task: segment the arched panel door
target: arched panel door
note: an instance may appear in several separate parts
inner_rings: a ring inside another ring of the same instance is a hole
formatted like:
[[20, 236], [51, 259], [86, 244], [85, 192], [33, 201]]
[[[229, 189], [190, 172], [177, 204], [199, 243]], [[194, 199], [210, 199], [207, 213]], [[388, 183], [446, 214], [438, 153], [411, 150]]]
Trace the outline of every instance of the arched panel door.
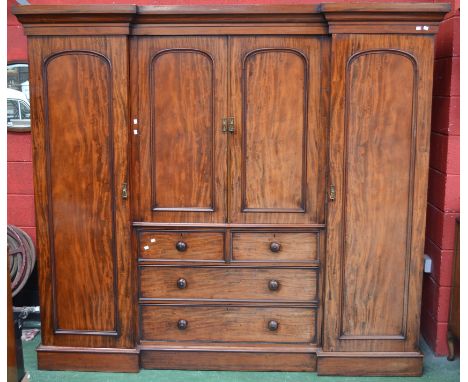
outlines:
[[128, 57], [119, 53], [127, 49], [126, 38], [89, 37], [65, 38], [58, 36], [44, 40], [34, 39], [29, 40], [31, 77], [31, 104], [33, 127], [35, 191], [38, 259], [42, 328], [42, 344], [39, 350], [39, 359], [50, 350], [48, 346], [62, 346], [124, 348], [133, 348], [132, 283], [128, 276], [132, 271], [130, 244], [130, 201], [122, 192], [128, 180], [128, 121], [127, 117], [128, 71]]
[[[419, 323], [424, 233], [428, 154], [427, 150], [430, 129], [428, 109], [432, 70], [431, 39], [392, 36], [374, 37], [354, 35], [333, 42], [342, 54], [334, 60], [332, 74], [337, 86], [333, 87], [330, 140], [330, 181], [336, 188], [336, 199], [328, 205], [327, 260], [324, 301], [325, 310], [323, 347], [326, 352], [334, 351], [357, 352], [361, 351], [414, 352], [418, 350]], [[414, 362], [419, 362], [416, 352]]]
[[134, 119], [134, 156], [139, 163], [135, 185], [138, 197], [134, 212], [134, 221], [222, 223], [226, 221], [226, 191], [227, 167], [226, 150], [227, 138], [222, 129], [222, 119], [226, 116], [227, 96], [227, 50], [225, 37], [195, 37], [173, 37], [141, 38], [137, 39], [138, 63], [138, 103]]
[[230, 193], [230, 221], [234, 223], [302, 223], [319, 224], [324, 222], [325, 167], [326, 125], [322, 123], [322, 116], [326, 108], [323, 104], [327, 97], [321, 97], [321, 81], [327, 76], [322, 64], [322, 43], [320, 39], [311, 37], [234, 37], [230, 39], [231, 64], [231, 114], [234, 119], [235, 131], [229, 138], [231, 186]]

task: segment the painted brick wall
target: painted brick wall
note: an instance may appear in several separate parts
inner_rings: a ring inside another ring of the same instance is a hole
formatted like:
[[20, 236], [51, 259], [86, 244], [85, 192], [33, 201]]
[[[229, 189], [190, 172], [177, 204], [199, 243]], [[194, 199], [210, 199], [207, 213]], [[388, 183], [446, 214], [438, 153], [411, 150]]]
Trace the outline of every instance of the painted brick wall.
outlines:
[[433, 94], [431, 145], [425, 252], [433, 259], [433, 273], [424, 276], [421, 327], [423, 336], [437, 355], [446, 355], [448, 350], [446, 340], [447, 325], [449, 313], [450, 289], [452, 278], [452, 265], [455, 229], [455, 218], [459, 216], [460, 208], [460, 90], [460, 1], [452, 1], [452, 11], [442, 22], [436, 43]]
[[[437, 355], [447, 355], [445, 339], [447, 327], [454, 237], [454, 221], [460, 210], [459, 131], [459, 77], [460, 61], [459, 42], [460, 0], [400, 0], [398, 2], [451, 2], [453, 10], [442, 23], [436, 44], [436, 49], [430, 166], [427, 219], [426, 247], [425, 252], [430, 255], [433, 261], [433, 273], [424, 277], [421, 327], [423, 335]], [[8, 133], [8, 223], [21, 227], [35, 238], [33, 199], [31, 142], [30, 134]], [[21, 26], [9, 9], [15, 4], [15, 0], [8, 0], [8, 63], [27, 61], [26, 39]], [[353, 2], [358, 0], [239, 0], [164, 0], [160, 1], [140, 0], [137, 4], [197, 4], [310, 3], [333, 1]], [[134, 3], [128, 0], [30, 0], [31, 4], [125, 3]], [[392, 2], [383, 0], [363, 0], [369, 2]]]
[[[24, 133], [8, 133], [7, 140], [7, 218], [8, 224], [13, 224], [20, 227], [35, 239], [34, 204], [33, 198], [32, 163], [32, 152], [31, 135]], [[12, 0], [8, 0], [8, 14], [7, 23], [8, 27], [7, 38], [8, 49], [7, 54], [8, 63], [26, 62], [27, 58], [26, 41], [22, 28], [17, 20], [10, 12], [11, 5], [16, 3]]]

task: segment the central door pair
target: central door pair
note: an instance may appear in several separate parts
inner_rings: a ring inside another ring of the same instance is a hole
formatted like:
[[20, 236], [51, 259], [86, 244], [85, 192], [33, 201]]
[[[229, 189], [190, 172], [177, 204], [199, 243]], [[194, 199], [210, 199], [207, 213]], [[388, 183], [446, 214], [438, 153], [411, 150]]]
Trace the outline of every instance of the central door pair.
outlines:
[[138, 163], [134, 194], [136, 198], [134, 218], [141, 221], [219, 223], [258, 223], [299, 224], [324, 222], [326, 130], [323, 116], [327, 113], [321, 92], [323, 81], [321, 62], [322, 39], [313, 37], [214, 37], [188, 36], [184, 37], [140, 37], [135, 40], [134, 50], [138, 55], [138, 67], [133, 69], [133, 84], [137, 84], [138, 101], [134, 108], [138, 125], [134, 160]]

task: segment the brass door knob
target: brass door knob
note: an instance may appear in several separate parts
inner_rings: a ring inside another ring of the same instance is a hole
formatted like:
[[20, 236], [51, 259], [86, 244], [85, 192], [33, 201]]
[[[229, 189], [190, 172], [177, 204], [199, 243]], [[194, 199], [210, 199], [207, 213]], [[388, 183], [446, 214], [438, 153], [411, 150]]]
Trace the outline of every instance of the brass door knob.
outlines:
[[181, 278], [177, 280], [177, 287], [180, 289], [185, 289], [187, 286], [187, 281], [183, 278]]
[[178, 321], [177, 325], [178, 329], [183, 330], [185, 330], [187, 328], [188, 324], [189, 323], [185, 320], [182, 319]]
[[182, 252], [186, 251], [188, 247], [186, 243], [184, 241], [180, 241], [176, 243], [176, 249], [181, 252]]
[[268, 329], [271, 331], [276, 331], [278, 329], [279, 325], [277, 321], [273, 320], [272, 320], [268, 322]]
[[268, 284], [268, 286], [271, 291], [275, 291], [279, 289], [280, 284], [279, 281], [275, 280], [270, 280]]
[[281, 250], [281, 246], [280, 243], [276, 242], [272, 242], [270, 245], [270, 250], [275, 253], [280, 251]]

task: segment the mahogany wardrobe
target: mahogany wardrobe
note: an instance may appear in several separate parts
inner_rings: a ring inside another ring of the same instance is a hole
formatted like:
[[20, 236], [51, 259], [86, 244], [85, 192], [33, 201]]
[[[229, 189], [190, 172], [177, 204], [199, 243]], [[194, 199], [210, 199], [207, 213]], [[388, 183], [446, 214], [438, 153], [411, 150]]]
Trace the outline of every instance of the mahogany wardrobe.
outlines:
[[137, 371], [141, 369], [177, 369], [316, 371], [322, 375], [421, 375], [422, 365], [419, 337], [430, 127], [434, 38], [449, 5], [438, 3], [330, 3], [311, 5], [140, 6], [130, 5], [30, 5], [13, 8], [28, 37], [42, 342], [37, 351], [40, 369], [59, 370]]

